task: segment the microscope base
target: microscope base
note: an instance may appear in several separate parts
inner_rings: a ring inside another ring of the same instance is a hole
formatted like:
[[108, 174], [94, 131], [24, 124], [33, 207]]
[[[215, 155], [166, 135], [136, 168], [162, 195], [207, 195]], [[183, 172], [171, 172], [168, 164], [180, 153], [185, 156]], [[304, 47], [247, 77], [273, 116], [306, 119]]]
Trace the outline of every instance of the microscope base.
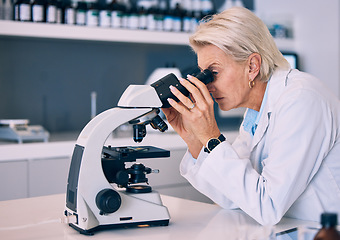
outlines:
[[79, 231], [79, 233], [86, 235], [93, 235], [94, 233], [95, 232], [103, 230], [115, 229], [122, 228], [134, 228], [145, 227], [164, 226], [168, 226], [169, 222], [169, 219], [165, 219], [167, 220], [158, 220], [141, 222], [137, 222], [120, 224], [115, 224], [101, 225], [94, 227], [95, 228], [85, 230], [78, 227], [72, 224], [69, 224], [69, 226], [78, 231]]

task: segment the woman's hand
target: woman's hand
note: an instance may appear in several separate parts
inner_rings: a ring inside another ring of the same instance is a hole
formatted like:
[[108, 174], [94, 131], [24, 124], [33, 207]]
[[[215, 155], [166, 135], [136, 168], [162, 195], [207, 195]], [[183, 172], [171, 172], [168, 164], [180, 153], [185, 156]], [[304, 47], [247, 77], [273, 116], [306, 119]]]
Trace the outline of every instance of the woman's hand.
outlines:
[[201, 149], [211, 137], [217, 138], [220, 134], [214, 115], [214, 102], [205, 84], [200, 81], [195, 77], [188, 75], [188, 80], [182, 79], [180, 81], [183, 86], [190, 92], [191, 99], [183, 95], [179, 90], [174, 87], [170, 88], [172, 93], [181, 101], [178, 103], [172, 99], [168, 99], [169, 103], [173, 108], [162, 109], [167, 118], [168, 121], [174, 129], [183, 139], [187, 144], [190, 152], [196, 159]]

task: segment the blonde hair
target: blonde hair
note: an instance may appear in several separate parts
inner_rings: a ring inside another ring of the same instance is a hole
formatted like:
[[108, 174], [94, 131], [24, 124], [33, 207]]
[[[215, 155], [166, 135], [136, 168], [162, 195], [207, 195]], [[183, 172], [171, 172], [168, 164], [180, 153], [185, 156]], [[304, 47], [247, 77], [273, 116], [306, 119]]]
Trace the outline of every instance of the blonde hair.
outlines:
[[248, 9], [240, 7], [233, 7], [219, 14], [214, 15], [207, 19], [203, 19], [196, 31], [189, 39], [190, 45], [196, 53], [198, 47], [209, 45], [214, 45], [219, 48], [238, 62], [245, 62], [251, 54], [258, 53], [261, 57], [261, 66], [259, 76], [261, 81], [267, 81], [275, 69], [280, 68], [290, 68], [289, 64], [277, 47], [266, 25], [254, 14]]

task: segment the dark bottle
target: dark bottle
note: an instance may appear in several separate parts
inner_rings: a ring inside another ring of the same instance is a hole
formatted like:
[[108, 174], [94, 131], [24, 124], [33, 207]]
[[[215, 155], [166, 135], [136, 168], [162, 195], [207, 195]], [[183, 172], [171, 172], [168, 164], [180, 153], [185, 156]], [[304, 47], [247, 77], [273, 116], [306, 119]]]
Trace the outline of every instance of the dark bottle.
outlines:
[[31, 13], [32, 21], [35, 22], [45, 22], [46, 16], [46, 1], [44, 0], [35, 0], [32, 2], [31, 11], [32, 11]]
[[337, 214], [335, 213], [323, 213], [321, 216], [321, 223], [322, 227], [319, 231], [314, 238], [314, 240], [340, 240], [340, 235], [336, 228], [337, 224]]
[[111, 11], [109, 5], [110, 4], [105, 3], [101, 3], [99, 6], [99, 26], [102, 27], [106, 27], [106, 28], [110, 27], [111, 23]]
[[58, 6], [58, 2], [55, 0], [48, 0], [46, 6], [46, 22], [51, 23], [57, 23]]
[[76, 15], [74, 6], [73, 5], [70, 0], [66, 1], [64, 1], [62, 22], [63, 23], [70, 25], [74, 25], [75, 23], [75, 15]]
[[181, 5], [178, 3], [177, 2], [175, 9], [173, 11], [173, 29], [171, 29], [175, 32], [179, 32], [182, 31], [183, 15], [183, 11]]
[[114, 28], [121, 28], [123, 25], [123, 21], [125, 9], [125, 6], [117, 1], [118, 0], [114, 0], [109, 4], [109, 8], [111, 11], [111, 27]]
[[85, 2], [79, 2], [77, 3], [76, 12], [76, 18], [75, 16], [76, 21], [76, 25], [86, 25], [87, 19], [86, 21], [87, 11], [87, 3]]
[[17, 0], [14, 7], [15, 9], [15, 20], [20, 21], [31, 21], [31, 9], [30, 0]]
[[86, 19], [86, 25], [89, 26], [98, 26], [99, 24], [99, 4], [96, 2], [92, 2], [88, 4], [87, 14]]

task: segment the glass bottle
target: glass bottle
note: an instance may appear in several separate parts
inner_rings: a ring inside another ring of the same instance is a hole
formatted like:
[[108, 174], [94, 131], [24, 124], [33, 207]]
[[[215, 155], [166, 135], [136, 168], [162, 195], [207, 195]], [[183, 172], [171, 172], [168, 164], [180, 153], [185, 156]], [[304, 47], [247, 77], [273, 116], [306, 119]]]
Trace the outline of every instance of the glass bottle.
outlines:
[[109, 28], [111, 24], [111, 11], [109, 7], [109, 5], [110, 4], [104, 3], [100, 5], [99, 10], [99, 26]]
[[336, 228], [337, 224], [338, 224], [337, 219], [337, 214], [335, 213], [323, 213], [321, 216], [321, 223], [322, 227], [319, 231], [314, 238], [314, 240], [340, 240], [340, 235]]
[[114, 0], [110, 3], [109, 7], [111, 11], [111, 27], [114, 28], [121, 28], [122, 26], [122, 22], [123, 16], [124, 6], [118, 2], [116, 1], [118, 0]]
[[86, 13], [87, 17], [86, 18], [86, 25], [89, 26], [98, 26], [99, 24], [99, 7], [97, 2], [92, 2], [88, 4], [88, 9]]
[[69, 25], [74, 25], [75, 23], [75, 9], [73, 5], [70, 0], [64, 2], [64, 7], [63, 20], [62, 22]]
[[146, 29], [150, 31], [155, 31], [156, 29], [156, 6], [152, 6], [148, 9], [147, 14], [147, 25]]
[[4, 2], [1, 0], [3, 3], [3, 19], [6, 20], [13, 20], [13, 11], [12, 0], [5, 0], [5, 2]]
[[179, 32], [182, 31], [182, 27], [183, 11], [181, 5], [178, 3], [177, 2], [175, 9], [173, 11], [173, 29], [171, 29], [175, 32]]
[[31, 11], [31, 17], [33, 22], [45, 22], [45, 16], [46, 14], [45, 9], [46, 1], [44, 0], [35, 0], [32, 2]]
[[132, 29], [138, 29], [139, 25], [139, 20], [137, 8], [134, 4], [129, 10], [128, 15], [127, 28]]
[[[171, 31], [173, 30], [174, 20], [173, 10], [170, 4], [167, 8], [165, 4], [165, 1], [161, 1], [161, 8], [164, 14], [163, 21], [163, 30], [166, 31]], [[165, 5], [165, 8], [164, 6]]]
[[75, 17], [76, 21], [75, 20], [76, 25], [86, 25], [87, 6], [86, 2], [78, 2], [75, 13]]
[[138, 28], [141, 29], [146, 29], [147, 27], [147, 8], [146, 10], [144, 6], [139, 6], [138, 11], [138, 15], [139, 21], [138, 19], [139, 24]]
[[4, 18], [4, 5], [3, 0], [0, 0], [0, 20], [3, 20]]
[[58, 4], [56, 0], [49, 0], [47, 1], [46, 10], [46, 22], [51, 23], [57, 23], [57, 4]]

